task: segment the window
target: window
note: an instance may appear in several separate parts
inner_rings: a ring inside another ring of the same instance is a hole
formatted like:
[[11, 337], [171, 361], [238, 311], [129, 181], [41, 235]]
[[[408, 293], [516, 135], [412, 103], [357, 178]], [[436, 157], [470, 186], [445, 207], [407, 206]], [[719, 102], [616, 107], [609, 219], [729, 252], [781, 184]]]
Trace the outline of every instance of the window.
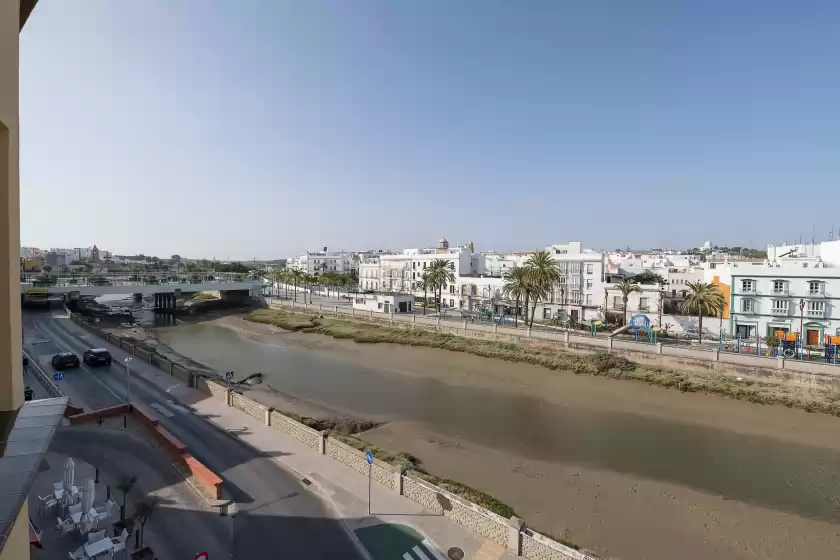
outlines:
[[592, 301], [591, 298], [592, 298], [591, 294], [586, 294], [585, 299], [585, 304], [587, 305], [591, 305]]
[[639, 309], [642, 310], [647, 310], [649, 306], [648, 302], [649, 298], [645, 297], [640, 297], [639, 302]]
[[551, 310], [548, 308], [544, 308], [543, 311], [543, 319], [549, 319], [551, 315]]
[[589, 274], [593, 274], [594, 265], [590, 263], [586, 265], [586, 273]]
[[823, 316], [825, 313], [825, 302], [821, 301], [808, 301], [807, 304], [807, 311], [808, 315], [815, 316]]
[[416, 283], [414, 282], [412, 282], [411, 287], [412, 290], [416, 290]]
[[449, 293], [451, 294], [455, 294], [455, 285], [453, 284], [452, 283], [449, 287]]
[[772, 300], [772, 312], [775, 314], [788, 314], [789, 308], [789, 300]]
[[378, 309], [382, 309], [383, 308], [383, 304], [382, 302], [378, 302], [377, 305]]
[[425, 262], [423, 262], [423, 269], [427, 269], [426, 268], [427, 263]]
[[412, 261], [412, 269], [415, 269], [416, 267], [416, 262], [414, 261]]
[[586, 279], [586, 287], [587, 289], [591, 289], [593, 285], [593, 280], [591, 279]]
[[774, 280], [773, 283], [773, 293], [778, 294], [785, 293], [785, 281], [781, 280]]
[[819, 281], [808, 281], [808, 287], [809, 295], [818, 295], [822, 293], [822, 283]]
[[449, 305], [450, 307], [454, 307], [454, 299], [450, 299], [449, 301]]
[[754, 313], [756, 308], [754, 300], [750, 299], [743, 299], [741, 302], [741, 312], [746, 313]]
[[745, 292], [755, 292], [755, 282], [752, 280], [742, 280], [742, 291]]
[[355, 301], [356, 304], [363, 304], [365, 303], [365, 299], [363, 298], [356, 298]]
[[623, 305], [622, 297], [620, 296], [613, 296], [613, 307], [617, 309], [622, 307]]

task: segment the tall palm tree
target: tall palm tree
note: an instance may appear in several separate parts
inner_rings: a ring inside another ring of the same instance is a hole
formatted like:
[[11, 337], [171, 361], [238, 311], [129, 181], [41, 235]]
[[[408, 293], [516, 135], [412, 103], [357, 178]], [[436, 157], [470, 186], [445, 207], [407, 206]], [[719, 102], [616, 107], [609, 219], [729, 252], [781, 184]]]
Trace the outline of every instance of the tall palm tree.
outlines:
[[541, 297], [546, 299], [560, 279], [560, 269], [558, 264], [552, 257], [550, 252], [545, 250], [540, 250], [532, 254], [527, 260], [525, 264], [525, 269], [529, 277], [530, 296], [533, 297], [533, 304], [530, 324], [532, 328], [537, 305]]
[[511, 298], [515, 300], [516, 305], [514, 313], [515, 321], [515, 326], [518, 327], [518, 315], [519, 303], [523, 297], [527, 295], [529, 281], [527, 271], [523, 268], [515, 266], [507, 270], [504, 276], [504, 283], [502, 291], [503, 295], [507, 298]]
[[440, 312], [440, 307], [442, 300], [442, 290], [446, 285], [455, 281], [454, 268], [452, 262], [446, 259], [435, 259], [430, 265], [428, 274], [432, 281], [432, 286], [437, 290], [438, 300], [438, 312]]
[[293, 283], [294, 289], [294, 301], [297, 301], [298, 284], [303, 283], [305, 274], [304, 272], [298, 269], [293, 269], [291, 272], [291, 279]]
[[643, 293], [641, 288], [633, 279], [625, 279], [615, 286], [622, 295], [622, 298], [624, 310], [624, 324], [627, 325], [627, 316], [629, 295], [633, 293]]
[[431, 280], [428, 272], [424, 271], [421, 275], [416, 287], [417, 290], [423, 290], [424, 294], [423, 310], [423, 314], [426, 315], [427, 303], [427, 295], [428, 291], [432, 286]]
[[722, 314], [725, 307], [725, 300], [723, 295], [714, 284], [701, 282], [687, 282], [688, 292], [682, 305], [682, 312], [688, 314], [693, 313], [697, 313], [698, 317], [698, 341], [702, 341], [702, 320], [704, 315], [711, 316]]

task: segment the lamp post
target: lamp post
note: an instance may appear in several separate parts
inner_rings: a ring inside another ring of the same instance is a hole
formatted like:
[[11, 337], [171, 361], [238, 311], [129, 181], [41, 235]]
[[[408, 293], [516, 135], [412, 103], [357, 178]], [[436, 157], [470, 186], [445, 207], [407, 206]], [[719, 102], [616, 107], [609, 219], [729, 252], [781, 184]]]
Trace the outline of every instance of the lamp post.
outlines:
[[126, 371], [127, 376], [126, 395], [126, 402], [130, 402], [130, 370], [129, 363], [132, 359], [132, 357], [126, 357], [124, 360]]
[[804, 334], [804, 314], [805, 302], [804, 298], [800, 300], [799, 304], [800, 312], [800, 328], [799, 335], [801, 338]]

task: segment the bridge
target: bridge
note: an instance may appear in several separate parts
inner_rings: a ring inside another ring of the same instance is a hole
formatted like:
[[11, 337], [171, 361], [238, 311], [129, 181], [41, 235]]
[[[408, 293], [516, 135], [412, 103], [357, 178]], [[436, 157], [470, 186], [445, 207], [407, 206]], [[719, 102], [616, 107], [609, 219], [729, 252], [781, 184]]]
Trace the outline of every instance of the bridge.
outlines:
[[141, 277], [136, 274], [73, 275], [52, 277], [48, 283], [41, 280], [37, 277], [27, 278], [19, 284], [22, 297], [28, 296], [32, 298], [55, 296], [62, 296], [68, 300], [75, 300], [82, 296], [95, 296], [117, 294], [155, 294], [168, 301], [182, 293], [190, 293], [202, 291], [218, 291], [223, 299], [261, 299], [264, 284], [261, 279], [247, 278], [243, 279], [237, 275], [225, 273], [213, 274], [167, 274], [161, 277], [145, 275]]

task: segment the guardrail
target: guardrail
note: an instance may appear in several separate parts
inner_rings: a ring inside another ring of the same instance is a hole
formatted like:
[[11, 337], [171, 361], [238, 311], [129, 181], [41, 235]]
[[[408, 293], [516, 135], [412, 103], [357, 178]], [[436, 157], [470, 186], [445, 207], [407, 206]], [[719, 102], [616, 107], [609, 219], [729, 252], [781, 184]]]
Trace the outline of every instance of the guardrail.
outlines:
[[30, 370], [34, 373], [47, 392], [52, 397], [60, 397], [65, 395], [63, 393], [53, 381], [52, 379], [30, 355], [24, 350], [22, 350], [23, 356], [27, 358]]

